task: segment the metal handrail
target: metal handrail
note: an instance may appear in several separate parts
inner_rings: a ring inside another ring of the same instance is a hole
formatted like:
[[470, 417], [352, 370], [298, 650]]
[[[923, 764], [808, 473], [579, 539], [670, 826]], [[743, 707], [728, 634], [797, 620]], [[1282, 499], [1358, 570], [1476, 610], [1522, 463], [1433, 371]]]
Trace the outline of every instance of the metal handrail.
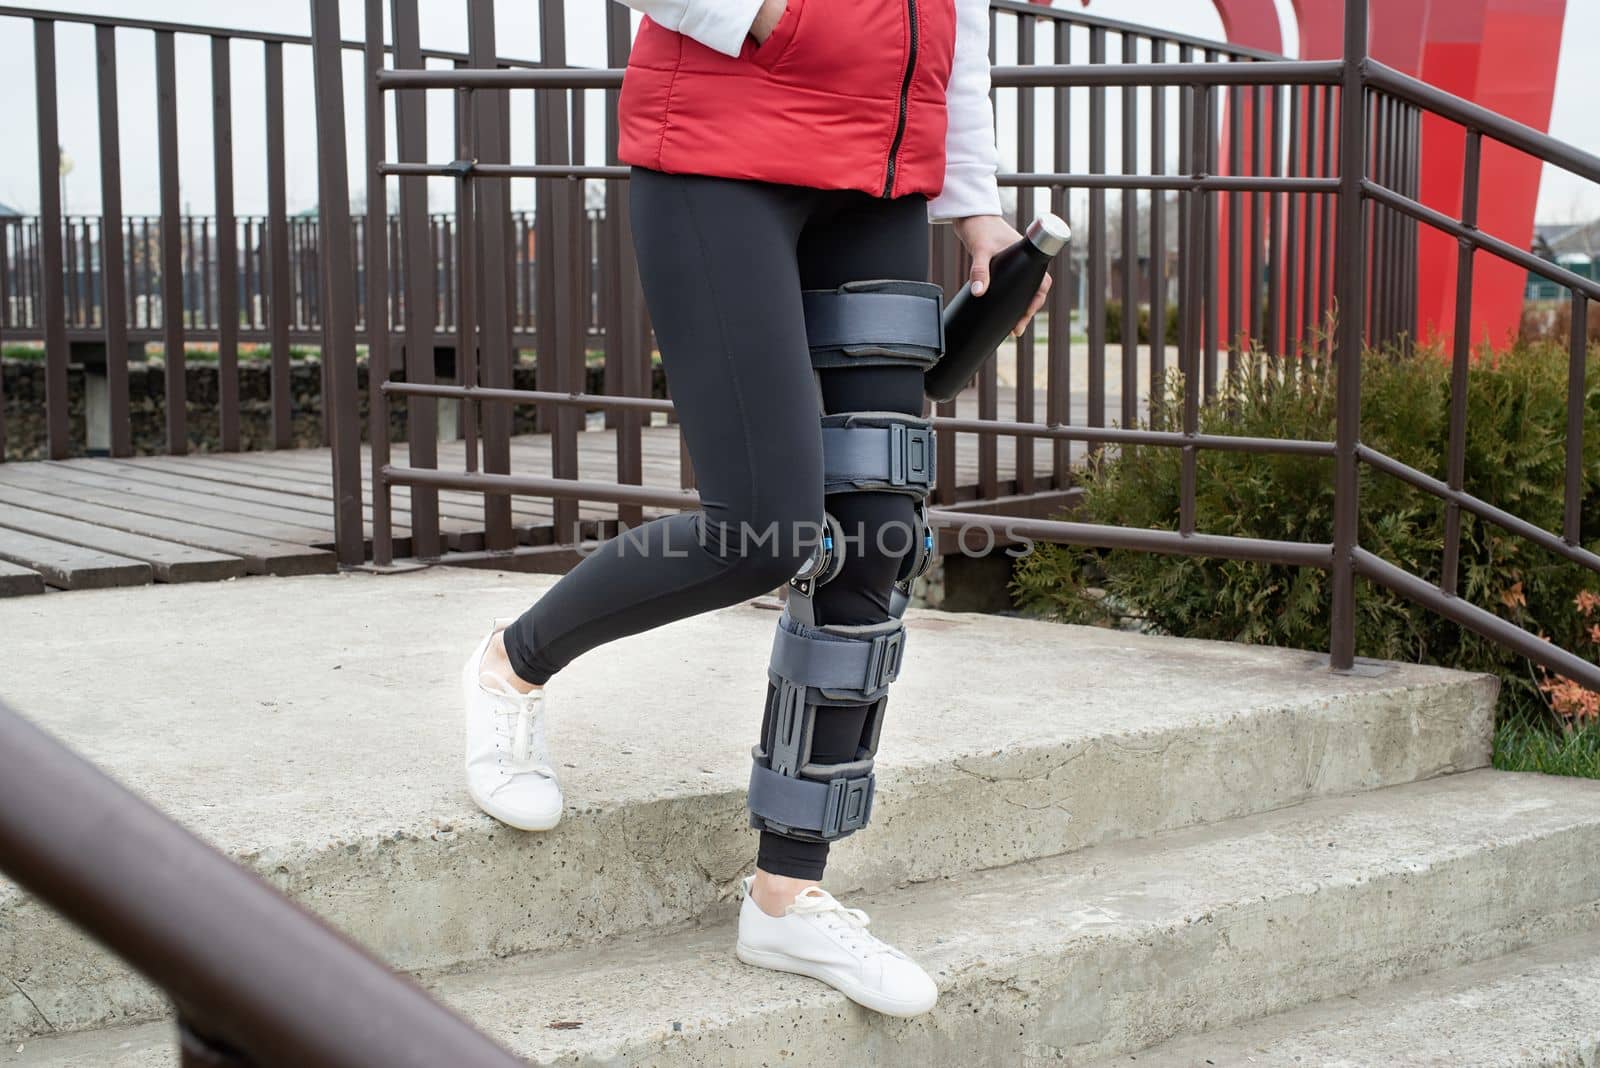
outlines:
[[311, 1068], [366, 1068], [378, 1064], [403, 1068], [513, 1068], [523, 1063], [340, 934], [122, 786], [0, 701], [0, 870], [90, 935], [171, 996], [185, 1028], [185, 1064], [204, 1046], [230, 1051], [229, 1064], [296, 1065]]

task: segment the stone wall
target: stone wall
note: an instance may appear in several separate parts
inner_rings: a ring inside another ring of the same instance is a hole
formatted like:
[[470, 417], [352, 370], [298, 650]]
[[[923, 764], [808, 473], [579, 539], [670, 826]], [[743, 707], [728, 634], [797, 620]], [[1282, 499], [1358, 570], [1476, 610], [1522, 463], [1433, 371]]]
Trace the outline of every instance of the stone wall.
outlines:
[[[41, 359], [0, 359], [4, 402], [5, 460], [43, 459], [46, 445], [45, 366]], [[136, 454], [165, 453], [165, 366], [159, 361], [129, 363], [129, 402], [133, 447]], [[213, 363], [191, 362], [185, 367], [189, 440], [192, 451], [214, 451], [220, 448], [217, 366]], [[239, 364], [240, 430], [242, 450], [271, 448], [271, 410], [270, 365], [256, 360]], [[320, 358], [294, 358], [290, 376], [293, 443], [297, 448], [321, 444], [322, 400]], [[70, 364], [68, 371], [68, 407], [73, 456], [87, 454], [85, 376], [83, 364]], [[391, 440], [406, 440], [405, 398], [390, 399]], [[357, 365], [363, 439], [367, 436], [368, 380], [366, 363], [362, 360]], [[535, 388], [535, 366], [524, 362], [514, 369], [514, 386], [523, 389]], [[514, 433], [533, 431], [534, 408], [520, 405], [515, 410]], [[591, 366], [586, 392], [601, 392], [602, 369]], [[663, 374], [656, 367], [653, 396], [666, 396]]]

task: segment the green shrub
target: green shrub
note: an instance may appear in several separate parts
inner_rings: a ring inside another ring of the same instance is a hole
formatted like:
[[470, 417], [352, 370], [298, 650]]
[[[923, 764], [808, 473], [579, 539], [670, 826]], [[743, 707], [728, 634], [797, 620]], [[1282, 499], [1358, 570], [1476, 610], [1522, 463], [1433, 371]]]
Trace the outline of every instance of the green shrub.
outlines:
[[[1106, 344], [1122, 344], [1122, 301], [1111, 300], [1106, 302], [1105, 317]], [[1166, 327], [1164, 336], [1166, 345], [1177, 346], [1180, 336], [1180, 323], [1177, 306], [1169, 304], [1165, 308]], [[1150, 327], [1151, 307], [1145, 303], [1138, 306], [1138, 344], [1150, 344]]]
[[[1022, 608], [1077, 622], [1131, 624], [1175, 635], [1319, 649], [1327, 648], [1331, 607], [1328, 575], [1322, 571], [1256, 563], [1041, 545], [1017, 567], [1012, 593]], [[1566, 356], [1553, 347], [1524, 347], [1493, 360], [1483, 359], [1470, 371], [1465, 489], [1549, 531], [1563, 529]], [[1209, 533], [1304, 542], [1331, 542], [1333, 515], [1332, 459], [1200, 451], [1197, 464], [1196, 529]], [[1600, 589], [1600, 576], [1463, 513], [1458, 592], [1465, 598], [1585, 656], [1591, 648], [1577, 594]], [[1526, 721], [1553, 718], [1539, 683], [1549, 681], [1524, 658], [1363, 580], [1357, 586], [1357, 652], [1365, 656], [1493, 672], [1502, 678], [1502, 711]], [[1393, 359], [1373, 353], [1363, 365], [1363, 442], [1426, 473], [1444, 477], [1447, 450], [1449, 367], [1434, 354]], [[1252, 359], [1243, 374], [1200, 413], [1201, 432], [1331, 441], [1334, 427], [1334, 375], [1319, 368], [1278, 382]], [[1132, 527], [1175, 529], [1179, 512], [1180, 452], [1174, 448], [1133, 447], [1084, 473], [1082, 509], [1073, 518]], [[1431, 582], [1440, 580], [1445, 510], [1438, 500], [1361, 465], [1361, 546]], [[1600, 548], [1600, 364], [1590, 359], [1586, 387], [1581, 541], [1592, 550]], [[1173, 430], [1182, 403], [1174, 377], [1153, 425]]]
[[1493, 766], [1502, 770], [1600, 778], [1600, 723], [1589, 722], [1562, 733], [1516, 719], [1510, 719], [1497, 726], [1494, 742]]

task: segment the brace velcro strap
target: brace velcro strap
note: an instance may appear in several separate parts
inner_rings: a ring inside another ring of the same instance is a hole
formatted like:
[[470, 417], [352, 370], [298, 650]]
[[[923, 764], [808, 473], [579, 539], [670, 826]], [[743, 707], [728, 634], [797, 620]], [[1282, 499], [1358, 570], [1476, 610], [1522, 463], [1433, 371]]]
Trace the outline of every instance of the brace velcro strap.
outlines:
[[805, 290], [801, 292], [808, 340], [816, 366], [835, 366], [866, 363], [913, 363], [928, 367], [943, 353], [942, 290], [933, 283], [880, 280], [848, 283], [836, 290]]
[[867, 626], [836, 629], [852, 631], [847, 635], [806, 627], [785, 612], [775, 629], [769, 671], [776, 681], [792, 686], [817, 689], [830, 699], [869, 702], [884, 694], [898, 675], [904, 650], [904, 626], [897, 620]]
[[775, 772], [754, 762], [748, 789], [747, 805], [751, 814], [771, 823], [798, 830], [809, 831], [826, 840], [860, 828], [868, 822], [875, 790], [875, 775], [870, 772], [864, 776], [842, 776], [826, 781], [797, 778]]
[[897, 413], [847, 413], [822, 417], [825, 491], [884, 490], [925, 497], [936, 483], [934, 433], [929, 421]]

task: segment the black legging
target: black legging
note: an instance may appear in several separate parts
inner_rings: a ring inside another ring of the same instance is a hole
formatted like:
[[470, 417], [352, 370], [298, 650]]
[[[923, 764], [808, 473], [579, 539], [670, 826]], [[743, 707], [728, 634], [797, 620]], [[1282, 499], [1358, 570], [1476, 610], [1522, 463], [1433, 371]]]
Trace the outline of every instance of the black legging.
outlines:
[[[793, 577], [811, 549], [824, 506], [817, 381], [811, 368], [800, 291], [868, 279], [927, 280], [928, 262], [927, 200], [920, 194], [885, 200], [855, 190], [833, 190], [695, 175], [673, 175], [633, 166], [630, 183], [631, 220], [641, 281], [680, 424], [696, 473], [702, 511], [659, 518], [604, 544], [577, 565], [505, 631], [507, 654], [518, 676], [539, 684], [581, 653], [608, 641], [769, 592]], [[888, 620], [889, 598], [914, 516], [911, 497], [889, 493], [853, 493], [832, 496], [827, 507], [844, 528], [849, 543], [844, 568], [815, 598], [818, 624], [868, 624]], [[922, 372], [912, 366], [831, 369], [820, 376], [826, 411], [923, 411]], [[820, 879], [829, 846], [762, 832], [757, 864], [773, 874]], [[831, 764], [855, 759], [866, 711], [865, 707], [825, 710], [814, 728], [813, 761]], [[896, 524], [896, 534], [875, 535], [885, 524]]]

